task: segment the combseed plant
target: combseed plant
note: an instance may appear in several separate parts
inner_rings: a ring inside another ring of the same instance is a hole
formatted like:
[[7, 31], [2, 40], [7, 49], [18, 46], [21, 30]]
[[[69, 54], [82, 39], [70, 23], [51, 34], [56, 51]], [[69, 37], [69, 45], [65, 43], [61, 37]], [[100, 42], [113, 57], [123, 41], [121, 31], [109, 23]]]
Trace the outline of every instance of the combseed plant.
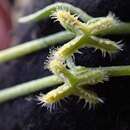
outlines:
[[59, 22], [65, 29], [67, 31], [58, 32], [57, 34], [53, 34], [49, 36], [22, 44], [8, 49], [0, 52], [0, 63], [12, 60], [31, 53], [42, 49], [49, 46], [54, 45], [63, 41], [70, 41], [58, 48], [51, 51], [45, 63], [45, 68], [46, 68], [53, 73], [53, 75], [25, 83], [0, 91], [0, 101], [1, 103], [11, 99], [13, 99], [19, 96], [23, 96], [36, 91], [52, 86], [61, 85], [45, 94], [41, 94], [38, 98], [39, 102], [44, 106], [46, 106], [50, 108], [61, 100], [71, 95], [77, 95], [80, 99], [85, 101], [85, 105], [88, 104], [90, 108], [94, 106], [98, 103], [103, 103], [103, 100], [94, 92], [90, 90], [90, 86], [94, 85], [99, 83], [108, 82], [110, 77], [126, 76], [130, 76], [130, 66], [125, 66], [97, 67], [91, 68], [83, 66], [76, 66], [73, 59], [75, 53], [79, 53], [79, 49], [86, 47], [90, 48], [95, 48], [95, 50], [100, 50], [104, 58], [107, 52], [110, 56], [110, 57], [114, 54], [118, 53], [119, 51], [123, 51], [121, 42], [116, 42], [109, 39], [101, 38], [109, 34], [113, 35], [126, 34], [130, 33], [130, 23], [126, 23], [119, 20], [112, 13], [108, 14], [108, 16], [104, 17], [93, 18], [80, 9], [66, 3], [56, 3], [51, 5], [35, 13], [25, 17], [19, 19], [20, 23], [32, 22], [36, 22], [45, 19], [50, 16], [55, 22]]

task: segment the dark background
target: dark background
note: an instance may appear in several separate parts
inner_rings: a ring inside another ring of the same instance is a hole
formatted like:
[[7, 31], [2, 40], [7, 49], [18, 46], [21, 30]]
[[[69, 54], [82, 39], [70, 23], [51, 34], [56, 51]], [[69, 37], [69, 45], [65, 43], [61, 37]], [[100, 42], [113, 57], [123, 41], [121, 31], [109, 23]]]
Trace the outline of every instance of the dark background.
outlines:
[[[104, 84], [99, 84], [93, 87], [93, 91], [97, 92], [99, 96], [103, 98], [105, 103], [96, 106], [95, 110], [91, 109], [90, 111], [87, 106], [84, 110], [83, 107], [84, 101], [77, 104], [76, 102], [78, 98], [73, 96], [69, 98], [67, 103], [62, 100], [62, 106], [57, 106], [57, 108], [50, 112], [45, 108], [37, 104], [38, 103], [35, 99], [35, 95], [38, 95], [39, 93], [32, 94], [25, 97], [19, 98], [0, 105], [0, 130], [129, 130], [130, 128], [130, 94], [129, 96], [130, 89], [129, 87], [130, 81], [129, 77], [121, 77], [119, 78], [111, 78], [109, 82], [105, 82]], [[48, 54], [48, 49], [44, 49], [38, 52], [8, 63], [0, 64], [0, 88], [2, 89], [10, 86], [42, 77], [50, 74], [48, 70], [44, 70], [43, 65], [46, 58]], [[130, 21], [130, 0], [65, 0], [65, 2], [68, 2], [76, 6], [81, 8], [89, 14], [96, 17], [102, 16], [106, 16], [110, 11], [114, 13], [120, 19], [124, 21]], [[126, 65], [130, 64], [130, 54], [129, 50], [130, 46], [130, 35], [121, 36], [106, 36], [116, 41], [123, 40], [124, 46], [124, 51], [112, 56], [112, 61], [109, 55], [103, 58], [100, 51], [94, 53], [92, 49], [82, 49], [83, 55], [76, 54], [76, 65], [92, 66], [103, 66], [122, 65]], [[45, 36], [52, 33], [62, 30], [62, 27], [58, 24], [48, 19], [48, 20], [33, 24], [18, 25], [18, 26], [14, 33], [17, 38], [17, 43], [20, 43], [34, 39]], [[32, 2], [23, 9], [25, 15], [36, 11], [52, 3], [56, 2], [56, 0], [32, 0]]]

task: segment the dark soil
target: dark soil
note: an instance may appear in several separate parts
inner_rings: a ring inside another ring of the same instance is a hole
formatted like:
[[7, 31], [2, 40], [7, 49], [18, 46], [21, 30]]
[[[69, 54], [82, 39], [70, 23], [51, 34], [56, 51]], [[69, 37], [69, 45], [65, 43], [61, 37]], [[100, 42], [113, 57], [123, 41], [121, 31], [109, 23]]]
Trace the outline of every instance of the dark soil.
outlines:
[[[84, 102], [76, 103], [77, 97], [70, 96], [67, 103], [63, 101], [62, 106], [57, 106], [57, 108], [50, 112], [45, 108], [37, 104], [37, 101], [34, 101], [35, 97], [38, 93], [19, 98], [0, 105], [0, 130], [130, 130], [130, 86], [130, 81], [129, 77], [121, 77], [119, 78], [111, 78], [110, 81], [103, 84], [99, 84], [93, 87], [94, 91], [96, 91], [100, 97], [104, 99], [105, 104], [98, 104], [94, 111], [93, 109], [89, 110], [87, 106], [84, 110], [83, 107]], [[48, 54], [48, 49], [43, 49], [43, 50], [15, 61], [6, 63], [0, 65], [0, 88], [2, 89], [17, 84], [27, 81], [45, 76], [50, 74], [48, 70], [44, 70], [43, 65], [44, 61]], [[116, 14], [118, 18], [124, 21], [130, 21], [130, 0], [65, 0], [65, 2], [68, 2], [81, 8], [87, 12], [91, 15], [96, 17], [101, 16], [106, 16], [110, 11]], [[99, 51], [93, 53], [93, 49], [82, 49], [83, 55], [76, 55], [76, 63], [81, 65], [90, 66], [101, 66], [122, 65], [126, 65], [130, 64], [130, 37], [126, 35], [124, 36], [107, 36], [117, 41], [123, 40], [124, 46], [124, 51], [119, 53], [112, 57], [112, 61], [107, 55], [104, 59]], [[62, 29], [59, 24], [53, 22], [49, 20], [45, 20], [37, 24], [21, 25], [20, 24], [16, 31], [18, 43], [24, 42], [56, 32]], [[49, 4], [57, 2], [53, 0], [34, 0], [25, 10], [25, 14], [28, 14], [37, 10]]]

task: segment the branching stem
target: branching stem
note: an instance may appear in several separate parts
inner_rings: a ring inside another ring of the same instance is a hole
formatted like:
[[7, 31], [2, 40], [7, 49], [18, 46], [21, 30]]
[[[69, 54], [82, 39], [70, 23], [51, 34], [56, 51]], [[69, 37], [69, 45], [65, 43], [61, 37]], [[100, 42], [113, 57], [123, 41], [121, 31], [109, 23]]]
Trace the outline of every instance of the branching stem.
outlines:
[[[87, 47], [94, 47], [95, 49], [99, 49], [103, 52], [104, 56], [106, 52], [110, 54], [116, 53], [120, 50], [122, 50], [122, 46], [113, 41], [103, 38], [97, 36], [103, 36], [109, 34], [123, 34], [130, 33], [130, 23], [125, 23], [118, 20], [112, 15], [105, 16], [107, 17], [94, 18], [90, 16], [80, 9], [66, 3], [56, 3], [49, 6], [31, 15], [24, 17], [18, 21], [22, 23], [43, 20], [49, 16], [53, 14], [52, 18], [56, 18], [64, 28], [71, 32], [62, 32], [43, 38], [26, 43], [19, 46], [8, 49], [0, 52], [0, 63], [14, 59], [36, 51], [37, 51], [50, 45], [54, 45], [63, 41], [72, 39], [71, 41], [54, 51], [50, 56], [47, 66], [50, 71], [56, 76], [47, 77], [26, 83], [7, 89], [0, 91], [0, 102], [4, 102], [4, 101], [28, 94], [35, 91], [39, 90], [43, 88], [49, 87], [53, 85], [57, 85], [62, 83], [64, 84], [49, 92], [45, 95], [43, 95], [39, 98], [43, 105], [53, 105], [53, 103], [57, 102], [67, 96], [72, 95], [78, 95], [80, 98], [85, 100], [85, 103], [89, 103], [90, 105], [94, 105], [99, 102], [104, 102], [99, 98], [98, 98], [97, 94], [89, 90], [89, 85], [94, 85], [101, 82], [107, 81], [111, 77], [126, 76], [130, 76], [130, 66], [103, 67], [93, 68], [88, 68], [79, 66], [77, 67], [71, 68], [75, 64], [70, 60], [75, 52], [76, 53], [80, 48]], [[86, 86], [86, 90], [84, 90], [84, 86]]]
[[57, 3], [56, 3], [52, 5], [50, 5], [46, 7], [45, 8], [40, 10], [35, 13], [31, 14], [31, 15], [20, 18], [19, 21], [21, 23], [31, 22], [43, 20], [47, 18], [54, 12], [58, 9], [64, 9], [70, 11], [70, 12], [78, 15], [81, 19], [82, 20], [85, 22], [92, 18], [92, 17], [87, 14], [82, 10], [70, 4], [66, 3], [59, 2]]
[[[55, 87], [57, 85], [61, 84], [63, 81], [56, 76], [54, 75], [52, 76], [44, 77], [40, 79], [38, 79], [24, 83], [19, 85], [13, 86], [11, 87], [0, 91], [0, 103], [2, 103], [18, 97], [27, 95], [40, 90], [44, 89], [48, 87]], [[127, 66], [108, 67], [102, 67], [101, 69], [107, 73], [110, 77], [129, 76], [130, 76], [130, 66], [129, 65]], [[84, 73], [88, 71], [88, 69], [98, 69], [96, 68], [85, 68], [84, 66], [84, 70], [81, 72]]]

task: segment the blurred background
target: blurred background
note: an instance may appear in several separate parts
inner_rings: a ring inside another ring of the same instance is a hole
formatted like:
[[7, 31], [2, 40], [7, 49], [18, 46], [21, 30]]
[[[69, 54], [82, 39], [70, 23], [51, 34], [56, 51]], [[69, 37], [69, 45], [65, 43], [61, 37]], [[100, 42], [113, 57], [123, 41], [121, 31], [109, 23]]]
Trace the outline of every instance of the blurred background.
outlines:
[[16, 43], [15, 30], [15, 29], [17, 25], [17, 21], [18, 17], [20, 17], [23, 13], [21, 9], [27, 5], [29, 4], [30, 0], [0, 0], [0, 50], [10, 47], [11, 45]]

